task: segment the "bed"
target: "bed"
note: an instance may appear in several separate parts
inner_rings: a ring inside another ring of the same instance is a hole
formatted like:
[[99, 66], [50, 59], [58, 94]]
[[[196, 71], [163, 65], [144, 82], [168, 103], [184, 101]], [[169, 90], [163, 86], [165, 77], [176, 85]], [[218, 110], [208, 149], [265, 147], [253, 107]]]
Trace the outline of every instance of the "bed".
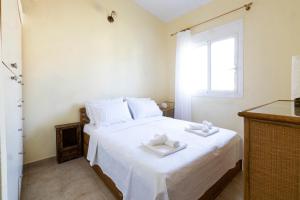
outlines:
[[[85, 108], [80, 108], [80, 120], [84, 129], [83, 134], [84, 141], [83, 148], [85, 158], [89, 158], [92, 167], [100, 178], [101, 178], [117, 199], [145, 199], [178, 199], [182, 200], [189, 199], [215, 199], [225, 187], [242, 168], [240, 138], [232, 131], [221, 129], [220, 135], [211, 136], [209, 140], [189, 133], [181, 139], [189, 145], [187, 149], [165, 158], [158, 158], [137, 146], [143, 138], [140, 133], [143, 132], [148, 135], [145, 139], [149, 138], [152, 132], [173, 132], [175, 138], [183, 135], [177, 131], [183, 129], [187, 122], [164, 117], [158, 117], [145, 120], [136, 121], [129, 123], [112, 127], [104, 130], [94, 129], [88, 125], [89, 120], [86, 114]], [[137, 148], [126, 148], [126, 142], [131, 142], [129, 145]]]

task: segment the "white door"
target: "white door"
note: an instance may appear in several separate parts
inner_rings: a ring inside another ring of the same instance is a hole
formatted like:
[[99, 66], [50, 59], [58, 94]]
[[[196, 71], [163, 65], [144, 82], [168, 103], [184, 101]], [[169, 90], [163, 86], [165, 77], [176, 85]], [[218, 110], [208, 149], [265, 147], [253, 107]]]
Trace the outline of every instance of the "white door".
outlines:
[[[22, 84], [17, 82], [22, 78], [20, 76], [22, 71], [21, 60], [22, 62], [21, 53], [21, 24], [19, 14], [18, 0], [1, 0], [1, 40], [2, 44], [1, 59], [7, 67], [1, 64], [1, 87], [0, 94], [2, 97], [2, 108], [4, 111], [2, 117], [4, 120], [0, 125], [2, 125], [1, 132], [1, 144], [6, 144], [1, 147], [1, 159], [3, 168], [1, 169], [2, 175], [2, 190], [3, 194], [2, 199], [15, 200], [19, 199], [20, 195], [19, 195], [23, 166], [23, 142], [22, 107], [23, 109], [22, 100]], [[11, 77], [16, 77], [18, 80], [12, 80]]]
[[7, 184], [8, 200], [17, 200], [19, 197], [19, 187], [20, 165], [20, 140], [21, 138], [18, 131], [20, 117], [18, 113], [18, 108], [17, 103], [18, 97], [17, 90], [18, 84], [16, 80], [10, 79], [15, 76], [8, 71], [7, 71], [4, 78], [5, 84], [5, 117], [6, 139], [7, 163]]
[[5, 98], [4, 94], [5, 94], [4, 90], [6, 85], [4, 79], [6, 79], [5, 76], [7, 76], [7, 72], [5, 68], [0, 63], [0, 132], [1, 152], [1, 199], [3, 200], [7, 200], [7, 155], [6, 140], [5, 113]]

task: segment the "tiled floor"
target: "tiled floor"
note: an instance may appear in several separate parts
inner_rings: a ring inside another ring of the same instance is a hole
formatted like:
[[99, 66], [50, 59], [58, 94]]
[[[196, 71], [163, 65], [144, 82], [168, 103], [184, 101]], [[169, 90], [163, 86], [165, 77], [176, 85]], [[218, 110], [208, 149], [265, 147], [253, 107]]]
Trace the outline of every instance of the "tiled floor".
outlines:
[[[84, 159], [81, 158], [58, 165], [54, 159], [48, 160], [38, 164], [39, 165], [33, 165], [24, 169], [23, 185], [22, 192], [22, 200], [114, 200], [114, 197]], [[240, 173], [230, 184], [216, 200], [242, 200], [242, 174]]]

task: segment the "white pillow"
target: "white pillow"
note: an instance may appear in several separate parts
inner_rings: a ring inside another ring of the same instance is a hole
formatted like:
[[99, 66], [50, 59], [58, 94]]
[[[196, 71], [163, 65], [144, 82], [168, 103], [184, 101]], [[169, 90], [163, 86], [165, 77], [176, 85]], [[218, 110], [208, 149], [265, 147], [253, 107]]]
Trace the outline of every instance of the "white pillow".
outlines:
[[127, 99], [127, 100], [129, 107], [134, 119], [140, 119], [149, 117], [162, 116], [162, 112], [157, 105], [155, 101], [151, 100], [139, 99]]
[[106, 105], [114, 103], [122, 103], [123, 101], [123, 97], [119, 97], [121, 98], [108, 99], [94, 100], [86, 102], [85, 105], [87, 115], [90, 121], [90, 124], [95, 125], [96, 122], [92, 112], [93, 108], [94, 107], [98, 105]]
[[130, 114], [127, 102], [113, 102], [113, 103], [98, 105], [93, 106], [92, 113], [94, 117], [96, 127], [104, 127], [119, 123], [127, 122], [132, 120], [132, 118]]
[[152, 99], [150, 98], [141, 98], [131, 97], [127, 97], [124, 99], [128, 101], [129, 100], [143, 100], [148, 101]]

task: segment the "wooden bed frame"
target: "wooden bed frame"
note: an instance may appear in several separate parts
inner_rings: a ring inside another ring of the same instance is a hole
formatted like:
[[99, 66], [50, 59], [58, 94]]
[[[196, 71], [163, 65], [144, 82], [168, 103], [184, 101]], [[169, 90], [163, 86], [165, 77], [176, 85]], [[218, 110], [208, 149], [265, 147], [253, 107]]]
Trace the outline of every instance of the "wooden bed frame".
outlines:
[[[242, 169], [242, 160], [241, 160], [237, 162], [235, 167], [226, 172], [222, 177], [199, 198], [199, 200], [214, 200], [232, 180]], [[96, 165], [92, 167], [97, 174], [111, 191], [118, 200], [122, 200], [123, 198], [122, 192], [117, 188], [115, 184], [111, 179], [111, 178], [104, 174], [100, 167]], [[84, 108], [80, 108], [80, 120], [82, 127], [86, 124], [90, 123], [89, 122], [89, 119], [86, 113], [86, 109]], [[84, 156], [86, 159], [88, 148], [90, 136], [86, 133], [83, 133], [83, 148]]]

